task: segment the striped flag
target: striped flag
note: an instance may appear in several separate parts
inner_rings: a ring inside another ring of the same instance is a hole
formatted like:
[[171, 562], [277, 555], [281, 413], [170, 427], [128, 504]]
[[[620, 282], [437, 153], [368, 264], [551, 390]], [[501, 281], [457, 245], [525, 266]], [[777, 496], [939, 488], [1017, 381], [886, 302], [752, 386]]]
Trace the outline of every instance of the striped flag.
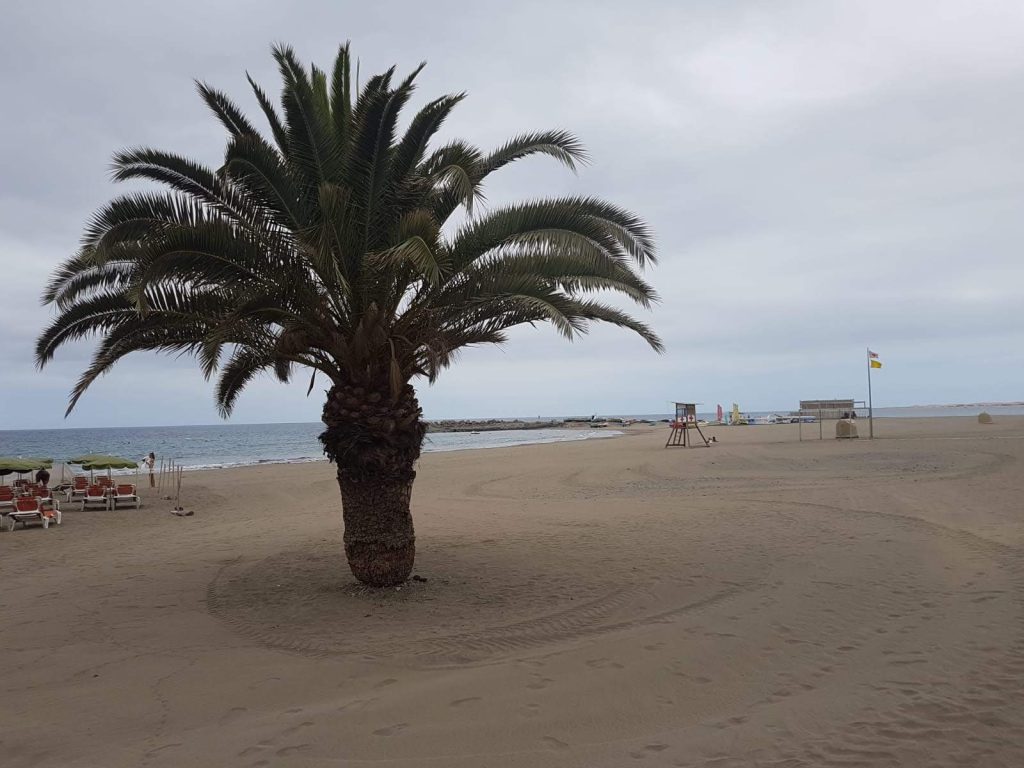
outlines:
[[878, 357], [878, 353], [868, 350], [868, 354], [869, 358], [873, 359], [877, 359]]

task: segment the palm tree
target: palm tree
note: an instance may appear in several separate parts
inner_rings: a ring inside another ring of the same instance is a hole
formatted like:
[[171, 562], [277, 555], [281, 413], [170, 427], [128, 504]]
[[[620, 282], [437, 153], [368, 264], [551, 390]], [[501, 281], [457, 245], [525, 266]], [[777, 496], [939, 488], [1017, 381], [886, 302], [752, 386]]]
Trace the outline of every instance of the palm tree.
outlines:
[[286, 382], [305, 368], [311, 392], [318, 374], [330, 383], [322, 415], [324, 452], [335, 464], [342, 498], [345, 553], [355, 578], [373, 586], [397, 585], [411, 573], [415, 550], [409, 498], [426, 426], [411, 381], [418, 376], [433, 382], [459, 351], [476, 345], [502, 343], [510, 327], [547, 321], [570, 340], [598, 320], [633, 330], [658, 351], [662, 344], [651, 329], [612, 305], [593, 299], [594, 292], [616, 292], [647, 308], [657, 297], [638, 272], [655, 257], [651, 235], [643, 221], [621, 208], [588, 196], [543, 198], [481, 211], [482, 185], [490, 174], [523, 157], [546, 154], [572, 169], [586, 157], [578, 140], [565, 130], [522, 134], [489, 153], [458, 140], [430, 149], [431, 139], [465, 94], [446, 95], [425, 104], [399, 138], [396, 124], [423, 65], [395, 84], [393, 67], [353, 92], [349, 46], [340, 48], [331, 75], [315, 66], [305, 69], [288, 46], [273, 49], [283, 82], [280, 111], [252, 79], [248, 78], [271, 131], [267, 139], [223, 93], [197, 82], [200, 95], [228, 133], [224, 164], [216, 171], [183, 156], [145, 148], [124, 150], [114, 157], [113, 178], [157, 181], [169, 191], [131, 193], [110, 201], [87, 225], [79, 251], [56, 270], [42, 298], [57, 307], [57, 317], [37, 341], [37, 364], [44, 367], [64, 343], [92, 335], [100, 338], [94, 357], [70, 394], [69, 413], [92, 382], [130, 352], [150, 350], [193, 355], [208, 378], [217, 375], [216, 403], [226, 418], [246, 384], [265, 371]]

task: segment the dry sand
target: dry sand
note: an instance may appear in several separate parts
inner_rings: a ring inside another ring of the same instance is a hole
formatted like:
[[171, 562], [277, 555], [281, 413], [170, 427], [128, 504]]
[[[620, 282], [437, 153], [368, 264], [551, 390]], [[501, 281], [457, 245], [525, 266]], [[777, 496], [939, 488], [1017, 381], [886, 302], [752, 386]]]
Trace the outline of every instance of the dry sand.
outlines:
[[877, 421], [879, 440], [796, 442], [797, 426], [710, 429], [722, 441], [710, 449], [663, 449], [666, 429], [643, 429], [613, 440], [426, 455], [414, 493], [421, 581], [382, 593], [355, 587], [342, 559], [339, 496], [328, 464], [278, 466], [192, 473], [186, 480], [187, 519], [169, 515], [170, 503], [149, 495], [142, 511], [69, 512], [61, 528], [0, 533], [0, 760], [3, 766], [319, 766], [586, 766], [1024, 766], [1024, 518], [1022, 504], [1023, 417], [981, 426], [972, 418]]

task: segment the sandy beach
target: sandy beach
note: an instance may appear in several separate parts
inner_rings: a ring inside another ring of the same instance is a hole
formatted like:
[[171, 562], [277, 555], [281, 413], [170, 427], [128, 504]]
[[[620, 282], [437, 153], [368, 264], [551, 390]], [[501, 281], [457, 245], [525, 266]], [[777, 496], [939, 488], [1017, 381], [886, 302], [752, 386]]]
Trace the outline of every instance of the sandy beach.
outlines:
[[1024, 766], [1024, 504], [1024, 417], [1004, 417], [986, 427], [969, 418], [876, 421], [876, 441], [818, 441], [816, 425], [798, 443], [796, 425], [708, 429], [720, 440], [710, 449], [664, 449], [665, 428], [643, 428], [610, 440], [424, 455], [413, 497], [420, 580], [380, 593], [356, 586], [343, 561], [338, 491], [330, 464], [281, 465], [190, 473], [183, 501], [194, 517], [173, 517], [170, 503], [145, 489], [143, 510], [68, 512], [61, 528], [0, 532], [0, 762], [5, 766], [167, 766], [533, 766], [607, 768], [626, 766]]

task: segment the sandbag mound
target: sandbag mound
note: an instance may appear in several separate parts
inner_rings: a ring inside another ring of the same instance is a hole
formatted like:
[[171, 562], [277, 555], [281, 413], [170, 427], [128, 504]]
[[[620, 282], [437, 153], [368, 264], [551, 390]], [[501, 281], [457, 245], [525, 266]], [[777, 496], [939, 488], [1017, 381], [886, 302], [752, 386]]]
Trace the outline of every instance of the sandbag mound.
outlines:
[[992, 424], [993, 422], [992, 416], [987, 412], [982, 411], [978, 416], [978, 423], [983, 424]]
[[836, 425], [836, 439], [847, 439], [858, 438], [858, 434], [857, 425], [855, 421], [851, 419], [840, 419]]

